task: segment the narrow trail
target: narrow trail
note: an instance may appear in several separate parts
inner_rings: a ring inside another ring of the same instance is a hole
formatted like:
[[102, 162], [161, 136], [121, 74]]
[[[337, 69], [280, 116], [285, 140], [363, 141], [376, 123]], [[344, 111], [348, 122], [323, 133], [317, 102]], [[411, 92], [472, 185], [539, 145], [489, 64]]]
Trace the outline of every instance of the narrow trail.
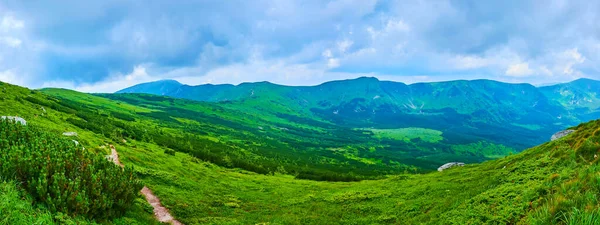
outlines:
[[[156, 219], [160, 222], [165, 223], [170, 223], [174, 225], [182, 225], [184, 224], [174, 219], [174, 217], [169, 213], [168, 209], [163, 206], [160, 202], [159, 198], [153, 194], [151, 190], [145, 186], [141, 189], [141, 192], [145, 197], [149, 204], [153, 207], [153, 211]], [[120, 162], [119, 158], [118, 153], [113, 145], [109, 145], [111, 150], [111, 154], [107, 157], [114, 163], [119, 166], [124, 167], [124, 165]]]
[[115, 164], [121, 166], [119, 167], [124, 167], [124, 165], [120, 162], [119, 158], [118, 153], [113, 145], [110, 145], [111, 153], [109, 157], [110, 160]]

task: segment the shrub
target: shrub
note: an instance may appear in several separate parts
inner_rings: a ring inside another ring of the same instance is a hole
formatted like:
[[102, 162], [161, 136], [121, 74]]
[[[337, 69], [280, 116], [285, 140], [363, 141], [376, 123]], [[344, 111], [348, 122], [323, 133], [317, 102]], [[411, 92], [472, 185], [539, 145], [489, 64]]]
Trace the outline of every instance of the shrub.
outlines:
[[168, 155], [174, 156], [176, 152], [175, 150], [169, 149], [165, 149], [164, 153]]
[[33, 198], [35, 202], [44, 204], [52, 211], [62, 212], [74, 216], [82, 215], [94, 219], [106, 219], [121, 216], [132, 203], [142, 186], [135, 178], [131, 168], [122, 169], [100, 156], [86, 151], [76, 145], [71, 141], [60, 136], [41, 131], [31, 126], [25, 126], [4, 120], [0, 124], [0, 176], [2, 180], [16, 180]]

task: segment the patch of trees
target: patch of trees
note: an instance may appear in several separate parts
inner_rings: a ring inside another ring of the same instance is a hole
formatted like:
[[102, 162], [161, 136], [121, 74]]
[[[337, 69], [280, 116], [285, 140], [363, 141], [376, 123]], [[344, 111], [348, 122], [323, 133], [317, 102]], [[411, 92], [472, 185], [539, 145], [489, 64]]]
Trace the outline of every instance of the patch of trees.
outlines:
[[322, 181], [333, 181], [350, 182], [363, 180], [366, 178], [363, 176], [359, 176], [352, 174], [345, 174], [326, 171], [324, 172], [320, 172], [308, 170], [304, 170], [297, 173], [299, 174], [295, 176], [298, 179], [304, 179]]
[[136, 179], [131, 168], [122, 169], [99, 155], [96, 155], [76, 146], [71, 140], [52, 134], [40, 131], [34, 127], [21, 125], [3, 119], [0, 123], [0, 148], [3, 152], [0, 156], [0, 180], [16, 180], [33, 198], [36, 203], [44, 204], [51, 211], [64, 213], [75, 216], [84, 216], [88, 218], [102, 220], [122, 216], [132, 204], [142, 186]]

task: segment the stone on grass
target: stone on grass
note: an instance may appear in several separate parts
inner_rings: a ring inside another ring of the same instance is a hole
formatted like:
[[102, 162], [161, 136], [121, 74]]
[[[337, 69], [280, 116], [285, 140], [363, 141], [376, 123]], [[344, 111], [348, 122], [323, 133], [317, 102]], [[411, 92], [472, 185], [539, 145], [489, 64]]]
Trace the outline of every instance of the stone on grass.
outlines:
[[441, 172], [442, 171], [449, 168], [457, 166], [464, 166], [465, 164], [461, 162], [450, 162], [448, 163], [447, 163], [439, 167], [437, 170]]
[[12, 121], [16, 123], [21, 123], [23, 125], [27, 125], [27, 124], [26, 120], [20, 117], [14, 116], [1, 116], [2, 121], [3, 120], [7, 120]]
[[77, 136], [77, 133], [75, 132], [65, 132], [61, 135], [68, 136]]
[[559, 139], [572, 133], [576, 131], [574, 130], [562, 130], [564, 131], [560, 131], [556, 133], [551, 136], [551, 141], [553, 141]]

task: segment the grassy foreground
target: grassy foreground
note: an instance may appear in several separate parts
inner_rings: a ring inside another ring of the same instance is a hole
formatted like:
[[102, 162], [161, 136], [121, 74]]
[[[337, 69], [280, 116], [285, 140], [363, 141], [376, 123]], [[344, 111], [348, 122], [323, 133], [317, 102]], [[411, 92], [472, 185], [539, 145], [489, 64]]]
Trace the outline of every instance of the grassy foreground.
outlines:
[[186, 154], [165, 155], [161, 150], [145, 144], [133, 142], [120, 146], [125, 164], [133, 164], [146, 184], [163, 198], [163, 202], [182, 222], [190, 224], [255, 224], [259, 223], [282, 224], [504, 224], [598, 224], [598, 193], [600, 189], [600, 169], [593, 158], [589, 158], [589, 147], [596, 151], [600, 145], [593, 141], [600, 139], [600, 120], [579, 127], [578, 132], [564, 139], [544, 144], [519, 154], [488, 162], [427, 174], [394, 176], [381, 180], [341, 183], [305, 181], [282, 175], [268, 176], [221, 168], [208, 163], [198, 161]]

